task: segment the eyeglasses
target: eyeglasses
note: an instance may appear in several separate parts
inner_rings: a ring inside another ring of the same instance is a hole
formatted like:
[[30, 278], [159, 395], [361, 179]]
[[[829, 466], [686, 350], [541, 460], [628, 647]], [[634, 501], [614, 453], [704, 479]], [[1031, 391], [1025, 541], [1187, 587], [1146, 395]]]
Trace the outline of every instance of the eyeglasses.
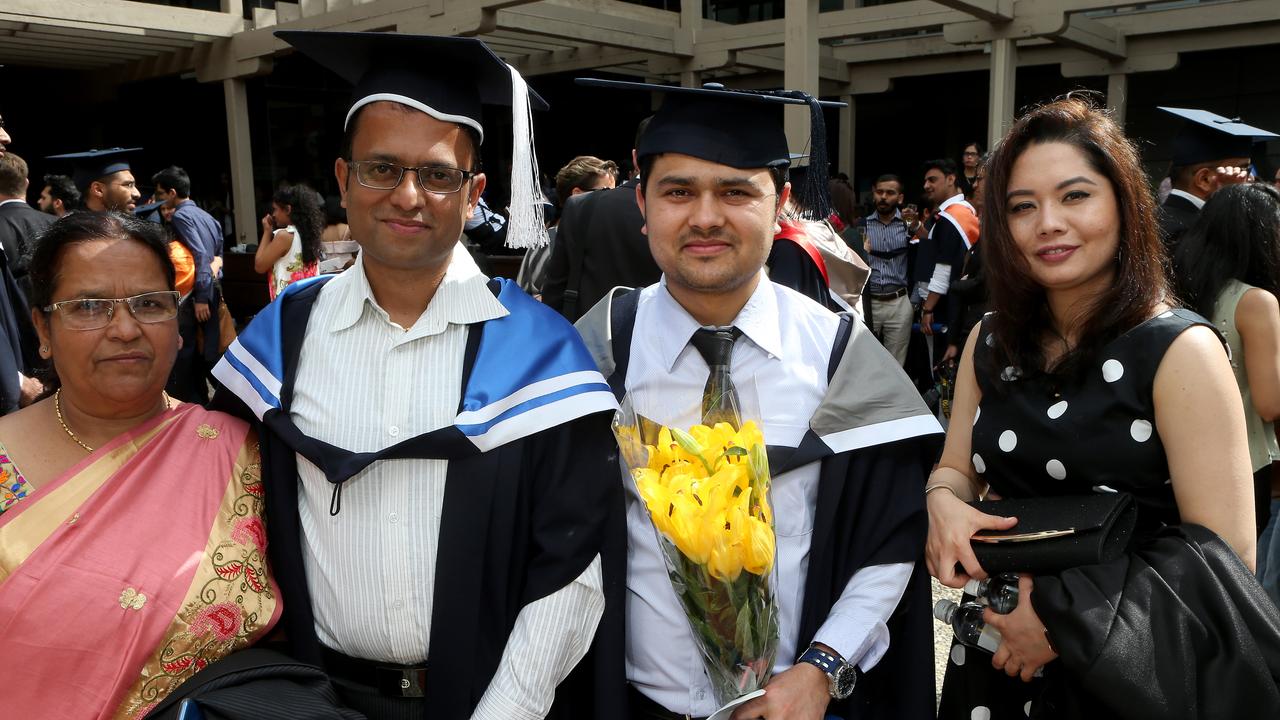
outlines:
[[88, 331], [102, 328], [111, 324], [116, 303], [124, 303], [135, 320], [140, 323], [151, 324], [167, 321], [176, 317], [180, 294], [176, 291], [160, 291], [140, 294], [131, 297], [114, 299], [82, 298], [57, 302], [41, 309], [47, 313], [58, 311], [63, 322], [69, 329]]
[[408, 167], [382, 161], [352, 161], [351, 165], [355, 168], [355, 176], [360, 185], [373, 189], [384, 190], [392, 190], [398, 187], [406, 171], [414, 171], [418, 184], [424, 191], [439, 194], [451, 194], [459, 191], [466, 180], [476, 175], [475, 172], [447, 166], [432, 166]]

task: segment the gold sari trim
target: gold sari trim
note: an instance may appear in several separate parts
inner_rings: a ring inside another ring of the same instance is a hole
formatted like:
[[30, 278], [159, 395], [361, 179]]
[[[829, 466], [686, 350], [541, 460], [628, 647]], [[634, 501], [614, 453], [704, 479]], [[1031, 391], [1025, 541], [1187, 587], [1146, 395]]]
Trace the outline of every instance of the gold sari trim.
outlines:
[[176, 414], [138, 436], [112, 449], [51, 491], [46, 489], [48, 484], [42, 485], [21, 502], [32, 504], [0, 528], [0, 583], [15, 570], [63, 524], [74, 525], [83, 514], [93, 512], [93, 507], [83, 507], [89, 498], [126, 463], [160, 432], [180, 417]]
[[142, 718], [186, 679], [219, 659], [257, 642], [269, 629], [277, 613], [279, 600], [268, 575], [260, 458], [256, 437], [250, 432], [241, 449], [203, 555], [179, 613], [112, 717], [119, 720]]

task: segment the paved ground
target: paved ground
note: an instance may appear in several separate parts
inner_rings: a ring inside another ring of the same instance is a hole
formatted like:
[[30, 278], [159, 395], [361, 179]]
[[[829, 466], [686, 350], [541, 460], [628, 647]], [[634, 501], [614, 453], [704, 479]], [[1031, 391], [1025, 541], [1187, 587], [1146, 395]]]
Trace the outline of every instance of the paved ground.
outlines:
[[[951, 644], [952, 632], [949, 627], [934, 621], [935, 672], [937, 693], [940, 693]], [[933, 603], [942, 597], [959, 603], [961, 591], [940, 585], [936, 580], [931, 580], [933, 591]]]

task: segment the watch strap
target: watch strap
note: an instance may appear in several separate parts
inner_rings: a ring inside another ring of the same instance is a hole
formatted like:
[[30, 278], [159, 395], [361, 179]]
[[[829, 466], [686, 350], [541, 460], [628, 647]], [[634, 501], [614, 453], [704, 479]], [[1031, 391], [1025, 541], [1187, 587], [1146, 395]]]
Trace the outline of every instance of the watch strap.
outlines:
[[798, 658], [797, 662], [805, 662], [813, 665], [817, 667], [829, 676], [834, 675], [839, 668], [844, 665], [844, 661], [840, 658], [817, 647], [812, 645]]

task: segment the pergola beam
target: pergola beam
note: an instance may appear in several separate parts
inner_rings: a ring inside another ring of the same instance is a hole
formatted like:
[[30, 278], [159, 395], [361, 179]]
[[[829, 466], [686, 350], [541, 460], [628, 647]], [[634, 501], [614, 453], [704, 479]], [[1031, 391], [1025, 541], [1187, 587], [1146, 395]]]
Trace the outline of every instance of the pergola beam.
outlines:
[[[941, 7], [932, 0], [909, 0], [905, 2], [819, 13], [818, 37], [820, 41], [873, 35], [915, 27], [920, 28], [972, 20], [971, 14]], [[697, 39], [698, 50], [735, 50], [782, 46], [785, 40], [785, 19], [746, 23], [740, 25], [706, 24]]]
[[680, 48], [670, 27], [555, 5], [538, 4], [497, 12], [497, 28], [609, 47], [686, 57], [693, 55], [691, 48]]
[[1098, 20], [1092, 19], [1087, 16], [1077, 14], [1069, 16], [1068, 24], [1058, 33], [1050, 36], [1059, 44], [1084, 50], [1111, 60], [1120, 60], [1126, 57], [1126, 42], [1125, 35], [1114, 28]]
[[105, 30], [132, 28], [137, 30], [187, 33], [196, 38], [210, 40], [220, 37], [229, 37], [244, 29], [244, 20], [240, 16], [227, 13], [117, 0], [59, 0], [52, 2], [45, 0], [4, 0], [5, 16], [16, 16], [34, 24], [65, 25], [67, 21], [80, 23]]
[[992, 23], [1002, 23], [1013, 19], [1013, 0], [932, 0], [937, 4], [955, 10], [963, 12], [980, 20]]
[[529, 76], [603, 68], [640, 62], [646, 62], [654, 56], [648, 53], [622, 50], [595, 46], [589, 46], [569, 50], [530, 54], [511, 63], [523, 74]]

